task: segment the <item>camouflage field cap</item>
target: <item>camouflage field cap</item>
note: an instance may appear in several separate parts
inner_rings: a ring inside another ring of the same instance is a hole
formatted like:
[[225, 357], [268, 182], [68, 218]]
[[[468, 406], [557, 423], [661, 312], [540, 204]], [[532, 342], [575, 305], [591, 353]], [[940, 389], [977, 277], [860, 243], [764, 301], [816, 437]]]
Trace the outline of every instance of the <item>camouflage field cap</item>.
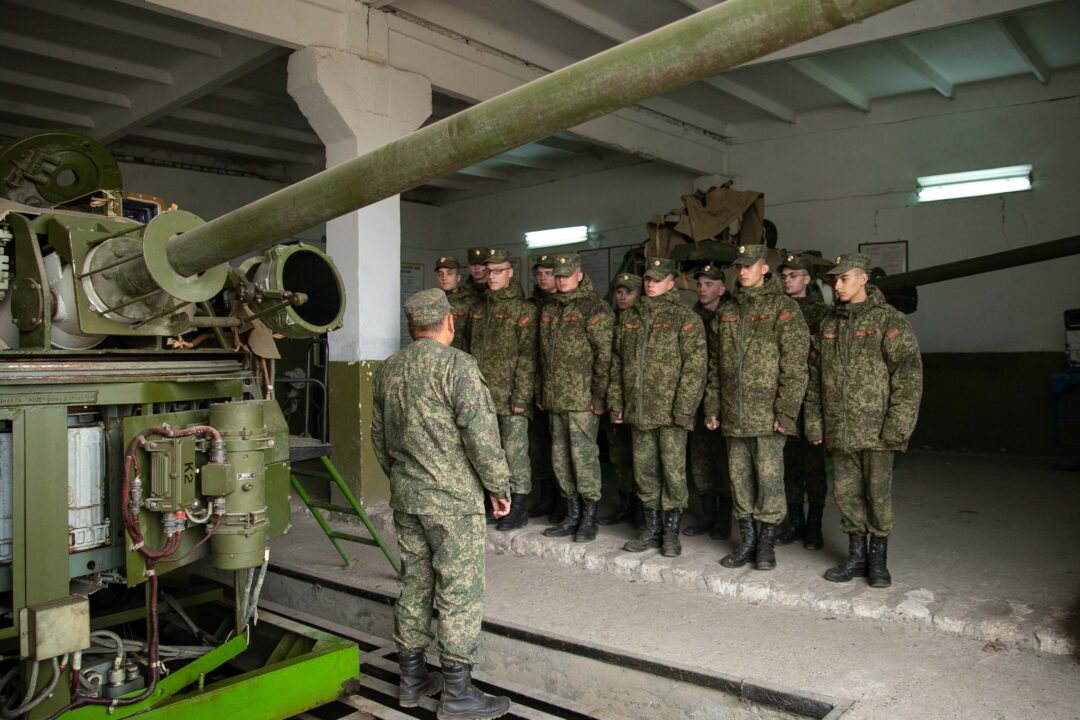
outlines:
[[871, 266], [872, 259], [866, 255], [858, 253], [852, 253], [850, 254], [840, 255], [835, 258], [836, 266], [826, 272], [829, 275], [839, 275], [853, 269], [861, 269], [869, 273]]
[[724, 281], [724, 276], [722, 268], [718, 265], [711, 263], [709, 263], [695, 270], [693, 276], [696, 280], [699, 276], [704, 276], [714, 280]]
[[781, 268], [786, 267], [797, 270], [812, 271], [813, 265], [807, 256], [801, 253], [789, 253], [784, 256], [784, 260], [781, 264]]
[[643, 282], [641, 277], [637, 275], [628, 273], [623, 273], [616, 276], [613, 287], [616, 288], [622, 287], [632, 291], [640, 291]]
[[443, 268], [452, 269], [459, 269], [460, 265], [459, 261], [454, 256], [442, 256], [437, 259], [435, 266], [436, 270]]
[[747, 266], [752, 265], [759, 260], [763, 260], [767, 259], [768, 247], [764, 244], [750, 244], [739, 246], [737, 255], [731, 264], [738, 265], [743, 265]]
[[470, 248], [467, 255], [469, 264], [482, 264], [486, 262], [489, 254], [489, 248], [479, 246]]
[[498, 264], [510, 262], [511, 260], [509, 255], [505, 249], [497, 248], [492, 248], [488, 250], [487, 258], [483, 261], [487, 264]]
[[678, 271], [677, 263], [673, 259], [654, 257], [646, 259], [646, 268], [643, 274], [643, 278], [650, 278], [656, 280], [663, 280], [670, 276], [674, 276]]
[[404, 302], [404, 310], [409, 325], [415, 328], [428, 326], [439, 322], [452, 310], [446, 295], [441, 289], [433, 288], [415, 293]]
[[580, 256], [576, 253], [562, 253], [554, 256], [553, 271], [553, 275], [558, 276], [567, 277], [572, 275], [581, 268]]
[[545, 254], [539, 256], [534, 260], [533, 269], [539, 268], [554, 269], [555, 267], [555, 255]]

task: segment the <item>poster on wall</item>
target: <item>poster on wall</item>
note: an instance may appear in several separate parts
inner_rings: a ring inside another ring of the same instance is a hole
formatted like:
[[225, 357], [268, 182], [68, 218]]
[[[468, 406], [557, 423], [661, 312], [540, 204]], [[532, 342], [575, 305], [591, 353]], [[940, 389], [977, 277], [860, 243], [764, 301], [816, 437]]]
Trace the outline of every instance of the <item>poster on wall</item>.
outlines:
[[903, 240], [888, 242], [860, 243], [858, 247], [860, 253], [867, 255], [871, 258], [871, 267], [881, 268], [888, 275], [892, 275], [907, 272], [908, 268], [908, 242]]
[[[403, 307], [405, 300], [411, 295], [424, 289], [424, 264], [418, 263], [402, 262], [400, 266], [400, 298], [399, 307]], [[401, 310], [400, 319], [400, 339], [399, 348], [407, 345], [412, 341], [408, 332], [407, 323], [403, 310]]]

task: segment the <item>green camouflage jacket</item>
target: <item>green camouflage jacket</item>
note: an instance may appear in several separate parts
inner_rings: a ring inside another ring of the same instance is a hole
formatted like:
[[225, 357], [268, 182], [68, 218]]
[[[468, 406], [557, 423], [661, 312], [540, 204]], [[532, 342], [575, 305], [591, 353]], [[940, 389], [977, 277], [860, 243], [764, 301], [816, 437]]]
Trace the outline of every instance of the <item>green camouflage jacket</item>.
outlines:
[[775, 420], [790, 434], [795, 434], [797, 419], [806, 389], [808, 373], [809, 334], [798, 305], [784, 294], [776, 277], [772, 275], [760, 288], [739, 288], [718, 309], [713, 321], [714, 345], [709, 354], [710, 364], [704, 405], [706, 417], [720, 417], [722, 435], [732, 437], [758, 437], [772, 434]]
[[458, 287], [454, 290], [446, 293], [454, 318], [455, 336], [451, 347], [463, 350], [467, 348], [466, 338], [469, 316], [472, 307], [475, 302], [473, 295], [462, 287]]
[[829, 448], [849, 453], [865, 450], [904, 450], [916, 424], [922, 392], [922, 362], [917, 340], [905, 316], [887, 303], [878, 288], [867, 284], [868, 300], [858, 304], [838, 304], [822, 322], [811, 356], [811, 379], [806, 401], [806, 437], [812, 441], [824, 439]]
[[701, 402], [707, 366], [707, 354], [705, 329], [700, 317], [693, 310], [682, 303], [677, 288], [659, 297], [642, 296], [636, 305], [622, 312], [615, 330], [607, 402], [613, 419], [621, 413], [625, 422], [643, 430], [675, 425], [688, 430], [693, 429], [696, 410]]
[[411, 514], [454, 515], [483, 513], [483, 488], [499, 497], [508, 497], [510, 474], [501, 444], [493, 402], [474, 358], [428, 338], [420, 338], [386, 360], [375, 373], [373, 383], [374, 409], [372, 423], [372, 446], [381, 467], [390, 480], [392, 509]]
[[[701, 319], [705, 328], [707, 353], [710, 354], [715, 350], [716, 346], [715, 330], [712, 324], [712, 321], [716, 314], [717, 310], [708, 310], [704, 308], [700, 302], [695, 302], [693, 309]], [[699, 421], [704, 421], [704, 403], [702, 399], [697, 408], [697, 417]], [[727, 300], [732, 296], [726, 291], [720, 298], [717, 309]], [[709, 359], [707, 356], [706, 375], [706, 382], [708, 377], [708, 365]]]
[[603, 411], [606, 407], [614, 318], [611, 308], [595, 292], [587, 275], [577, 289], [569, 293], [556, 293], [554, 301], [542, 306], [540, 320], [540, 352], [542, 372], [538, 374], [539, 385], [536, 395], [545, 410], [556, 413], [589, 411], [593, 408]]
[[808, 293], [806, 297], [798, 298], [794, 298], [799, 307], [806, 322], [811, 336], [817, 335], [821, 322], [830, 310], [829, 306], [825, 304], [824, 300], [819, 293]]
[[465, 293], [470, 296], [473, 301], [478, 301], [482, 300], [487, 288], [486, 283], [483, 285], [479, 285], [474, 281], [470, 275], [460, 287]]
[[476, 359], [487, 383], [498, 415], [512, 415], [512, 405], [525, 408], [527, 416], [531, 417], [536, 369], [538, 313], [534, 304], [525, 299], [520, 284], [513, 278], [508, 286], [498, 291], [486, 290], [484, 300], [473, 305], [470, 317], [466, 350]]

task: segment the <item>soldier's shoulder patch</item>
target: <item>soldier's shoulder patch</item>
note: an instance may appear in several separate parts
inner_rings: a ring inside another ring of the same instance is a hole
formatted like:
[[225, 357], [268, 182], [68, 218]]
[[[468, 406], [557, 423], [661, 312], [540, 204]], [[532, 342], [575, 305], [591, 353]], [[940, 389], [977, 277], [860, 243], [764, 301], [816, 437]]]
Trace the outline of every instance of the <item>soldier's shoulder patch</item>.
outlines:
[[900, 328], [894, 327], [887, 332], [886, 335], [890, 340], [896, 340], [900, 336], [901, 332]]
[[782, 311], [778, 317], [778, 322], [782, 323], [786, 321], [791, 318], [792, 314], [790, 311]]
[[598, 314], [589, 319], [589, 325], [593, 326], [599, 324], [603, 318], [602, 314]]
[[688, 332], [695, 328], [695, 324], [692, 322], [687, 322], [683, 324], [682, 329], [684, 332]]
[[519, 324], [523, 326], [528, 324], [530, 321], [530, 316], [526, 315], [519, 320]]

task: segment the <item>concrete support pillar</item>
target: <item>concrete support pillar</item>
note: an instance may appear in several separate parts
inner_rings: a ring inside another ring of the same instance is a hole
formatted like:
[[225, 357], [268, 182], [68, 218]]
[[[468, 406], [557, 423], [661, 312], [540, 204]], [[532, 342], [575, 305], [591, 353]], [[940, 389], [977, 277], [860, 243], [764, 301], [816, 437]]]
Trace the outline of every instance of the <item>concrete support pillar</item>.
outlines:
[[[399, 276], [401, 241], [400, 199], [395, 196], [327, 223], [327, 246], [343, 277], [347, 295], [347, 307], [342, 328], [330, 334], [330, 425], [335, 464], [364, 501], [386, 499], [389, 489], [370, 449], [371, 377], [380, 362], [399, 348]], [[294, 53], [289, 60], [288, 90], [325, 145], [327, 167], [366, 153], [417, 129], [431, 114], [431, 85], [426, 78], [365, 59], [344, 51], [310, 46]]]

